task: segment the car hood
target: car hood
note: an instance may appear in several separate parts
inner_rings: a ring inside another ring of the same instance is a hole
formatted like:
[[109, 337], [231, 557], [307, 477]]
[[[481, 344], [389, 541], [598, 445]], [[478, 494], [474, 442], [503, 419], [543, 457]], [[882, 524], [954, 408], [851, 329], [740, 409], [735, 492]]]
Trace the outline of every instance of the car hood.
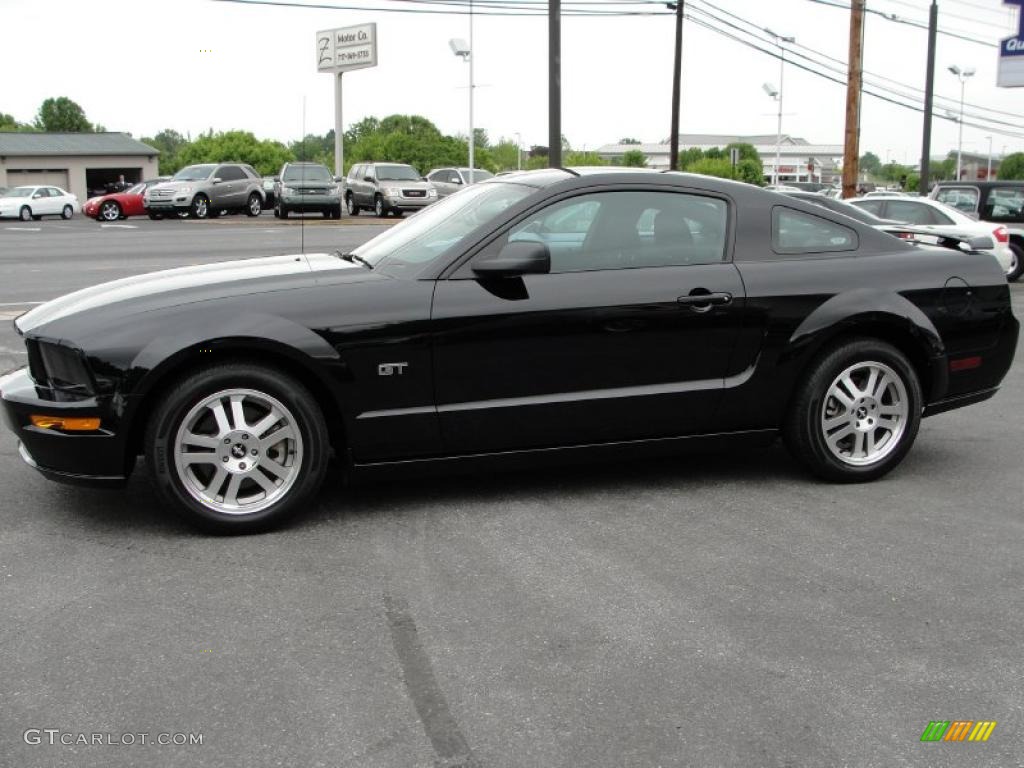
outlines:
[[14, 323], [22, 333], [35, 331], [49, 324], [88, 312], [111, 310], [124, 317], [141, 312], [151, 311], [198, 302], [288, 289], [312, 284], [319, 273], [345, 271], [367, 272], [365, 268], [326, 253], [256, 258], [186, 267], [144, 274], [93, 286], [58, 298], [41, 305], [20, 316]]
[[172, 181], [164, 182], [151, 186], [148, 191], [151, 193], [157, 190], [178, 190], [185, 186], [192, 187], [200, 186], [209, 183], [209, 178], [196, 181]]
[[383, 187], [400, 187], [404, 189], [419, 189], [428, 190], [434, 187], [432, 182], [420, 180], [390, 180], [380, 179], [379, 184]]

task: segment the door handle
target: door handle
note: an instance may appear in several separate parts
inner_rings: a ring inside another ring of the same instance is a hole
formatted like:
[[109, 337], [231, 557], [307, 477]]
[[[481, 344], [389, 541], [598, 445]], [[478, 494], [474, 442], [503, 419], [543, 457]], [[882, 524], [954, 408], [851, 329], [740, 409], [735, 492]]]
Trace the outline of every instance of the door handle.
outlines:
[[726, 292], [708, 292], [704, 289], [695, 289], [689, 295], [678, 297], [676, 302], [681, 306], [686, 306], [696, 312], [707, 312], [714, 306], [724, 306], [730, 304], [733, 298], [731, 294]]

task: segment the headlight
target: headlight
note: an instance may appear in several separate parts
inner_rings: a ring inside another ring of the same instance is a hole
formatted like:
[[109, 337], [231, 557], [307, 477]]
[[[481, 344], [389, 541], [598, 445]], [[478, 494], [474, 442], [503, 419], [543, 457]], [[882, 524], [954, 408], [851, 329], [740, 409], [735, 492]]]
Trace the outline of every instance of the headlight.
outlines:
[[288, 186], [284, 186], [283, 188], [282, 186], [282, 193], [285, 194], [296, 194], [296, 189], [293, 187]]
[[30, 339], [27, 345], [30, 373], [34, 381], [41, 386], [47, 386], [63, 393], [89, 397], [95, 393], [94, 380], [86, 366], [83, 354], [80, 350], [60, 344]]
[[384, 190], [385, 195], [393, 197], [397, 196], [401, 196], [401, 191], [399, 188], [391, 187], [385, 187]]
[[432, 189], [427, 190], [427, 197], [432, 198], [437, 197], [437, 190], [434, 188], [430, 188]]
[[177, 193], [186, 193], [186, 194], [191, 192], [193, 188], [191, 186], [187, 185], [186, 186], [180, 187], [177, 191]]

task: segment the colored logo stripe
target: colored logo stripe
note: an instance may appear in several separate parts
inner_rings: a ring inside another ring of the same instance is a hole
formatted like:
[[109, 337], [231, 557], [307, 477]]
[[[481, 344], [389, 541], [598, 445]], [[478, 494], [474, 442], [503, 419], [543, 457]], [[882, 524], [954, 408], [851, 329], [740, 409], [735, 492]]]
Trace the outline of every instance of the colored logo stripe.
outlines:
[[968, 740], [971, 741], [978, 741], [982, 742], [987, 741], [992, 732], [997, 724], [995, 721], [979, 721], [972, 732]]
[[923, 742], [935, 742], [940, 741], [957, 742], [968, 741], [983, 742], [988, 740], [996, 725], [997, 721], [930, 721], [919, 739]]
[[921, 741], [937, 741], [941, 740], [950, 723], [949, 721], [931, 721], [925, 729], [921, 736]]
[[945, 734], [944, 741], [963, 741], [967, 736], [970, 731], [971, 726], [973, 726], [973, 721], [953, 721], [950, 727]]

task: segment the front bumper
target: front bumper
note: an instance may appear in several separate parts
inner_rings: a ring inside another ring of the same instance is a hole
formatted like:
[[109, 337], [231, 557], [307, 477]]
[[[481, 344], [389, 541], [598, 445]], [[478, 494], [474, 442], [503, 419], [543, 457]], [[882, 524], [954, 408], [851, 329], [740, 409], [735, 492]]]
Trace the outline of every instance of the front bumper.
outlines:
[[[106, 486], [122, 484], [130, 474], [131, 464], [126, 460], [125, 441], [116, 429], [118, 421], [111, 398], [88, 398], [80, 400], [62, 401], [55, 398], [53, 391], [36, 385], [29, 375], [26, 367], [0, 378], [0, 394], [5, 422], [19, 440], [19, 453], [26, 462], [51, 479], [73, 483]], [[33, 426], [31, 419], [33, 414], [67, 417], [99, 417], [101, 429], [91, 432], [67, 432]]]
[[277, 197], [275, 203], [288, 209], [297, 211], [306, 210], [314, 211], [341, 207], [341, 198], [339, 194], [290, 194]]
[[437, 201], [438, 197], [423, 197], [389, 196], [385, 195], [384, 200], [388, 209], [393, 210], [418, 210], [424, 208]]

